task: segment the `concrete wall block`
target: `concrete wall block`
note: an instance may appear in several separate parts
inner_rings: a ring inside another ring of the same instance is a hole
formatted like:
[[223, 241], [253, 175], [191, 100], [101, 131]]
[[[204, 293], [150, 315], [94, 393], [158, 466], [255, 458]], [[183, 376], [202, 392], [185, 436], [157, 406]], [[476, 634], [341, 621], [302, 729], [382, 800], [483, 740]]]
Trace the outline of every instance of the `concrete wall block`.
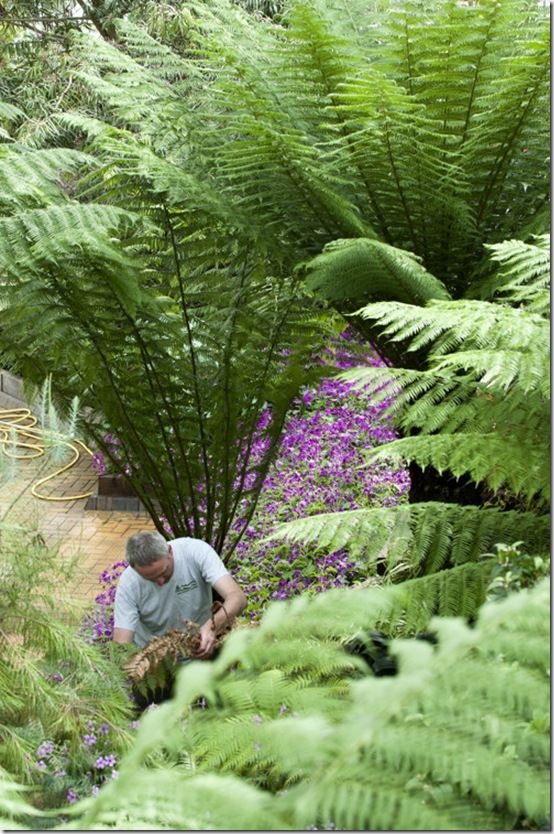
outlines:
[[25, 401], [22, 392], [22, 381], [17, 377], [7, 371], [3, 370], [0, 375], [1, 379], [1, 390], [6, 394], [19, 400], [23, 403]]

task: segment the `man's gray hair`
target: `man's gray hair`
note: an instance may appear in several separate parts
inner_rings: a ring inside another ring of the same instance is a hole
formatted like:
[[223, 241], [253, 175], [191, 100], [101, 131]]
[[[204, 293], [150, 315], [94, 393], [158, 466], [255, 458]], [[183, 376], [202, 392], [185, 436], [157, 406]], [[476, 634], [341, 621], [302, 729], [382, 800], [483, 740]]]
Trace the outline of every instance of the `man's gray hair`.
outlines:
[[127, 540], [126, 547], [126, 560], [131, 567], [144, 567], [168, 556], [168, 543], [164, 537], [158, 532], [150, 531], [141, 531], [134, 534]]

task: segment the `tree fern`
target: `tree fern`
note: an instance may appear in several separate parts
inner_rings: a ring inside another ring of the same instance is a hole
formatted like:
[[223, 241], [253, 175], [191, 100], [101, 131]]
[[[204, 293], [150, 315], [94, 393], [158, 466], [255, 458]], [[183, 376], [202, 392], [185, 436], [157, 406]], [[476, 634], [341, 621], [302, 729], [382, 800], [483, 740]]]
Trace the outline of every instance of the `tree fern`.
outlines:
[[[523, 8], [511, 0], [500, 3], [484, 0], [470, 7], [454, 3], [407, 4], [402, 10], [374, 3], [371, 26], [364, 23], [364, 9], [339, 1], [332, 3], [290, 2], [280, 27], [251, 16], [225, 1], [180, 12], [192, 46], [191, 57], [182, 58], [127, 21], [119, 26], [119, 49], [97, 41], [86, 41], [79, 49], [94, 57], [95, 69], [81, 72], [82, 81], [106, 101], [116, 125], [125, 124], [137, 138], [146, 137], [154, 152], [170, 164], [186, 160], [187, 171], [214, 190], [220, 214], [292, 267], [338, 237], [377, 237], [384, 243], [415, 252], [456, 298], [470, 285], [472, 267], [482, 259], [481, 242], [511, 234], [543, 208], [547, 191], [545, 175], [546, 135], [543, 128], [548, 89], [547, 68], [548, 29], [542, 8]], [[196, 195], [189, 207], [189, 220], [196, 210]]]
[[[319, 371], [305, 369], [305, 359], [313, 350], [314, 317], [298, 295], [299, 281], [280, 271], [272, 283], [265, 276], [262, 255], [250, 251], [248, 241], [230, 241], [222, 233], [207, 248], [199, 231], [206, 219], [189, 226], [184, 198], [188, 195], [187, 182], [176, 177], [180, 203], [166, 185], [175, 166], [149, 165], [159, 158], [139, 151], [136, 176], [142, 181], [142, 195], [128, 199], [136, 185], [131, 175], [117, 200], [126, 199], [127, 207], [67, 199], [60, 188], [52, 196], [48, 190], [60, 163], [55, 153], [44, 157], [46, 187], [39, 191], [48, 208], [23, 208], [0, 221], [5, 233], [0, 257], [5, 275], [4, 294], [9, 303], [4, 312], [3, 346], [23, 376], [36, 385], [48, 367], [53, 373], [53, 387], [62, 402], [83, 391], [82, 403], [92, 409], [88, 429], [100, 448], [113, 456], [103, 436], [109, 432], [121, 438], [124, 461], [113, 460], [117, 467], [131, 469], [139, 495], [160, 529], [162, 512], [176, 535], [181, 531], [208, 539], [221, 551], [234, 521], [242, 519], [228, 548], [233, 549], [254, 508], [269, 463], [276, 452], [286, 410], [301, 384]], [[83, 197], [118, 175], [114, 164], [109, 170], [91, 169], [75, 187]], [[101, 131], [93, 141], [121, 142], [119, 132]], [[199, 254], [208, 248], [212, 254], [209, 268]], [[263, 410], [269, 419], [263, 428], [257, 425]], [[282, 352], [290, 349], [290, 357], [285, 363]]]
[[[548, 455], [543, 452], [549, 417], [547, 319], [527, 309], [494, 302], [461, 301], [435, 302], [426, 307], [390, 303], [370, 304], [362, 313], [378, 322], [392, 340], [402, 340], [409, 350], [425, 348], [429, 353], [429, 369], [424, 371], [384, 368], [366, 368], [345, 372], [344, 377], [370, 387], [372, 396], [386, 402], [406, 436], [367, 453], [372, 460], [399, 458], [486, 485], [491, 508], [430, 502], [389, 509], [372, 509], [321, 515], [283, 525], [272, 537], [313, 544], [330, 551], [342, 547], [367, 564], [370, 575], [379, 570], [394, 581], [429, 574], [429, 581], [418, 580], [413, 589], [416, 601], [411, 611], [446, 611], [471, 617], [483, 599], [487, 568], [473, 572], [455, 571], [456, 566], [475, 561], [490, 548], [487, 542], [524, 540], [527, 551], [541, 554], [547, 550], [548, 522], [545, 513], [549, 500]], [[526, 258], [522, 268], [532, 286], [544, 282], [541, 270], [530, 275]], [[466, 577], [476, 579], [469, 592]], [[516, 282], [522, 274], [515, 266]], [[518, 508], [508, 513], [506, 507]]]
[[[545, 379], [549, 358], [545, 338], [548, 322], [541, 316], [523, 309], [485, 302], [458, 301], [445, 303], [437, 302], [426, 308], [382, 304], [368, 306], [363, 313], [386, 327], [388, 335], [395, 339], [409, 340], [410, 350], [428, 347], [430, 369], [426, 371], [386, 372], [374, 380], [374, 389], [385, 383], [379, 396], [391, 395], [391, 381], [396, 391], [395, 408], [408, 408], [400, 423], [407, 430], [417, 429], [421, 434], [416, 437], [406, 437], [387, 447], [392, 454], [405, 454], [424, 466], [431, 464], [441, 472], [448, 468], [457, 478], [467, 472], [474, 482], [484, 481], [496, 492], [503, 486], [527, 500], [548, 501], [548, 481], [542, 447], [543, 430], [548, 418], [549, 391]], [[350, 372], [349, 379], [366, 380], [371, 373], [365, 370]], [[463, 350], [451, 351], [463, 345]]]

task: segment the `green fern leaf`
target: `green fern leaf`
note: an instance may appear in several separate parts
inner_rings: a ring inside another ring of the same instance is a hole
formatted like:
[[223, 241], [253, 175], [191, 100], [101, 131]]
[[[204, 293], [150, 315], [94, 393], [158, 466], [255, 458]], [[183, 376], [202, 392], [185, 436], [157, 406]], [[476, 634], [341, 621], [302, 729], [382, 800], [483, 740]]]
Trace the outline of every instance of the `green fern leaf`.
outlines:
[[326, 247], [323, 252], [307, 264], [308, 274], [308, 286], [332, 302], [343, 301], [355, 302], [363, 298], [380, 298], [384, 296], [408, 303], [423, 304], [431, 298], [447, 299], [449, 295], [443, 284], [426, 271], [411, 253], [397, 249], [377, 240], [359, 239], [336, 241]]

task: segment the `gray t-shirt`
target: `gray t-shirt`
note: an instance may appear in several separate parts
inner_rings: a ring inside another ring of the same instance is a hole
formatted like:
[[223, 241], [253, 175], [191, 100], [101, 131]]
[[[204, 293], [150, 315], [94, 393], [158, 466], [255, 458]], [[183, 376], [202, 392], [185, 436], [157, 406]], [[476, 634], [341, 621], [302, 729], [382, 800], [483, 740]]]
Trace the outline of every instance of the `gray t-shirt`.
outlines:
[[134, 631], [134, 642], [141, 648], [154, 637], [163, 635], [173, 628], [183, 629], [182, 619], [190, 619], [202, 626], [211, 616], [212, 599], [211, 586], [229, 573], [213, 548], [205, 542], [191, 538], [180, 538], [169, 542], [174, 558], [174, 570], [170, 579], [162, 586], [144, 578], [129, 565], [123, 572], [118, 583], [115, 600], [114, 627]]

